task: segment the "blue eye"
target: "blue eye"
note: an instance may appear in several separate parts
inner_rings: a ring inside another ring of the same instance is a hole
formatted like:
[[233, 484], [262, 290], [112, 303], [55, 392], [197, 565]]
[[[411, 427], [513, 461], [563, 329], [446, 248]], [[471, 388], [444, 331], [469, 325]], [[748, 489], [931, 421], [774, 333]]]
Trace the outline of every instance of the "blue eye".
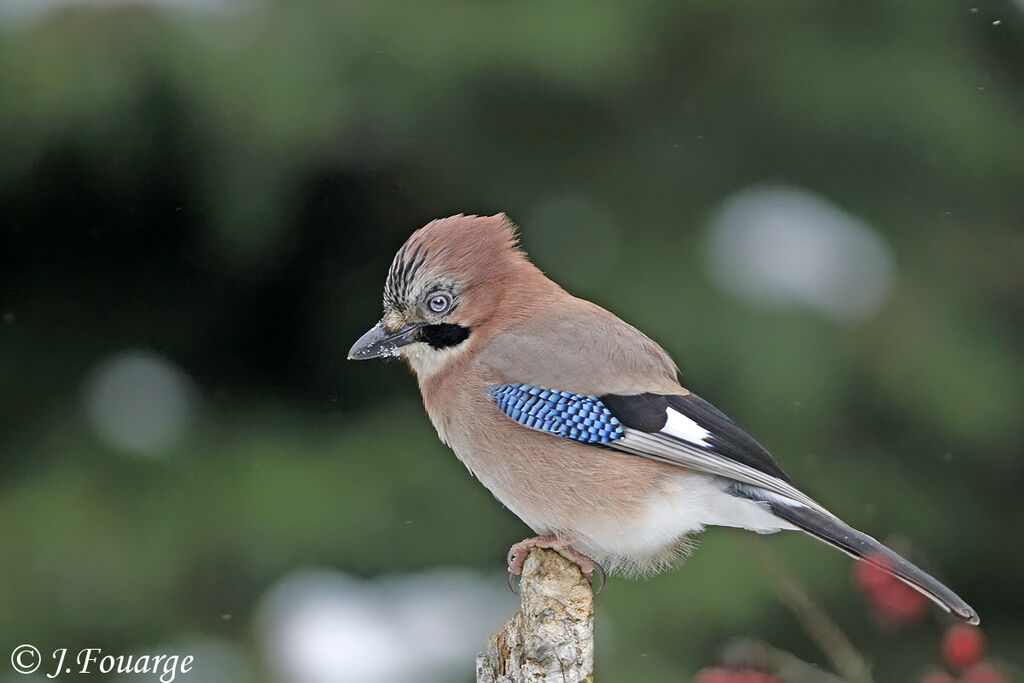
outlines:
[[448, 294], [439, 293], [432, 296], [428, 301], [428, 305], [431, 310], [436, 313], [442, 313], [449, 309], [452, 303], [452, 299]]

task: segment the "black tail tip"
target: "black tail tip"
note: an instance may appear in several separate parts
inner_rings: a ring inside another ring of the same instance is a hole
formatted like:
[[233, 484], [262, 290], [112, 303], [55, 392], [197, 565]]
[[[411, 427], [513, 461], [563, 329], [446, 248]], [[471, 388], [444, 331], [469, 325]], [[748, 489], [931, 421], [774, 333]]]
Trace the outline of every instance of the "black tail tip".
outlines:
[[965, 606], [964, 608], [956, 609], [953, 613], [968, 624], [976, 626], [980, 624], [980, 618], [977, 612], [971, 608]]

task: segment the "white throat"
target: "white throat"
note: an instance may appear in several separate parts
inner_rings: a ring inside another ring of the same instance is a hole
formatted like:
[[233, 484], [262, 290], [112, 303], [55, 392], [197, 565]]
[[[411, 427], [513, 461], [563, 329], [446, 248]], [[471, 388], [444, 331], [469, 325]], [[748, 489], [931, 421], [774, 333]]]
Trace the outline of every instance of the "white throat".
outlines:
[[450, 362], [453, 358], [465, 351], [467, 345], [465, 342], [448, 348], [436, 349], [423, 342], [415, 342], [399, 349], [398, 353], [407, 360], [421, 383], [434, 375], [443, 369], [446, 363]]

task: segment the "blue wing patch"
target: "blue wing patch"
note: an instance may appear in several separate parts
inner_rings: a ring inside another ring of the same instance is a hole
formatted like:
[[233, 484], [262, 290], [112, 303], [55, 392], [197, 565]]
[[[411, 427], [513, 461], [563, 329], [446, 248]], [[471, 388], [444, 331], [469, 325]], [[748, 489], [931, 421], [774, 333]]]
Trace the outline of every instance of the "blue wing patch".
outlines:
[[585, 443], [608, 443], [625, 435], [623, 426], [597, 397], [545, 389], [519, 384], [493, 385], [489, 393], [502, 412], [516, 421], [526, 426]]

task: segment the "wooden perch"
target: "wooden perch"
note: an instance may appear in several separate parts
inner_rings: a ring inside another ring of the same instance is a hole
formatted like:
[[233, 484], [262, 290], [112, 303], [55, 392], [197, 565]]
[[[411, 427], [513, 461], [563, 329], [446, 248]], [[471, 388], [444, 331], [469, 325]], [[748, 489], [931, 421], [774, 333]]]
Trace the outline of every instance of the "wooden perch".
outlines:
[[554, 551], [534, 548], [525, 562], [520, 587], [522, 607], [500, 632], [490, 637], [486, 652], [479, 654], [476, 661], [476, 683], [579, 683], [592, 682], [593, 658], [593, 596], [591, 588], [575, 565]]

